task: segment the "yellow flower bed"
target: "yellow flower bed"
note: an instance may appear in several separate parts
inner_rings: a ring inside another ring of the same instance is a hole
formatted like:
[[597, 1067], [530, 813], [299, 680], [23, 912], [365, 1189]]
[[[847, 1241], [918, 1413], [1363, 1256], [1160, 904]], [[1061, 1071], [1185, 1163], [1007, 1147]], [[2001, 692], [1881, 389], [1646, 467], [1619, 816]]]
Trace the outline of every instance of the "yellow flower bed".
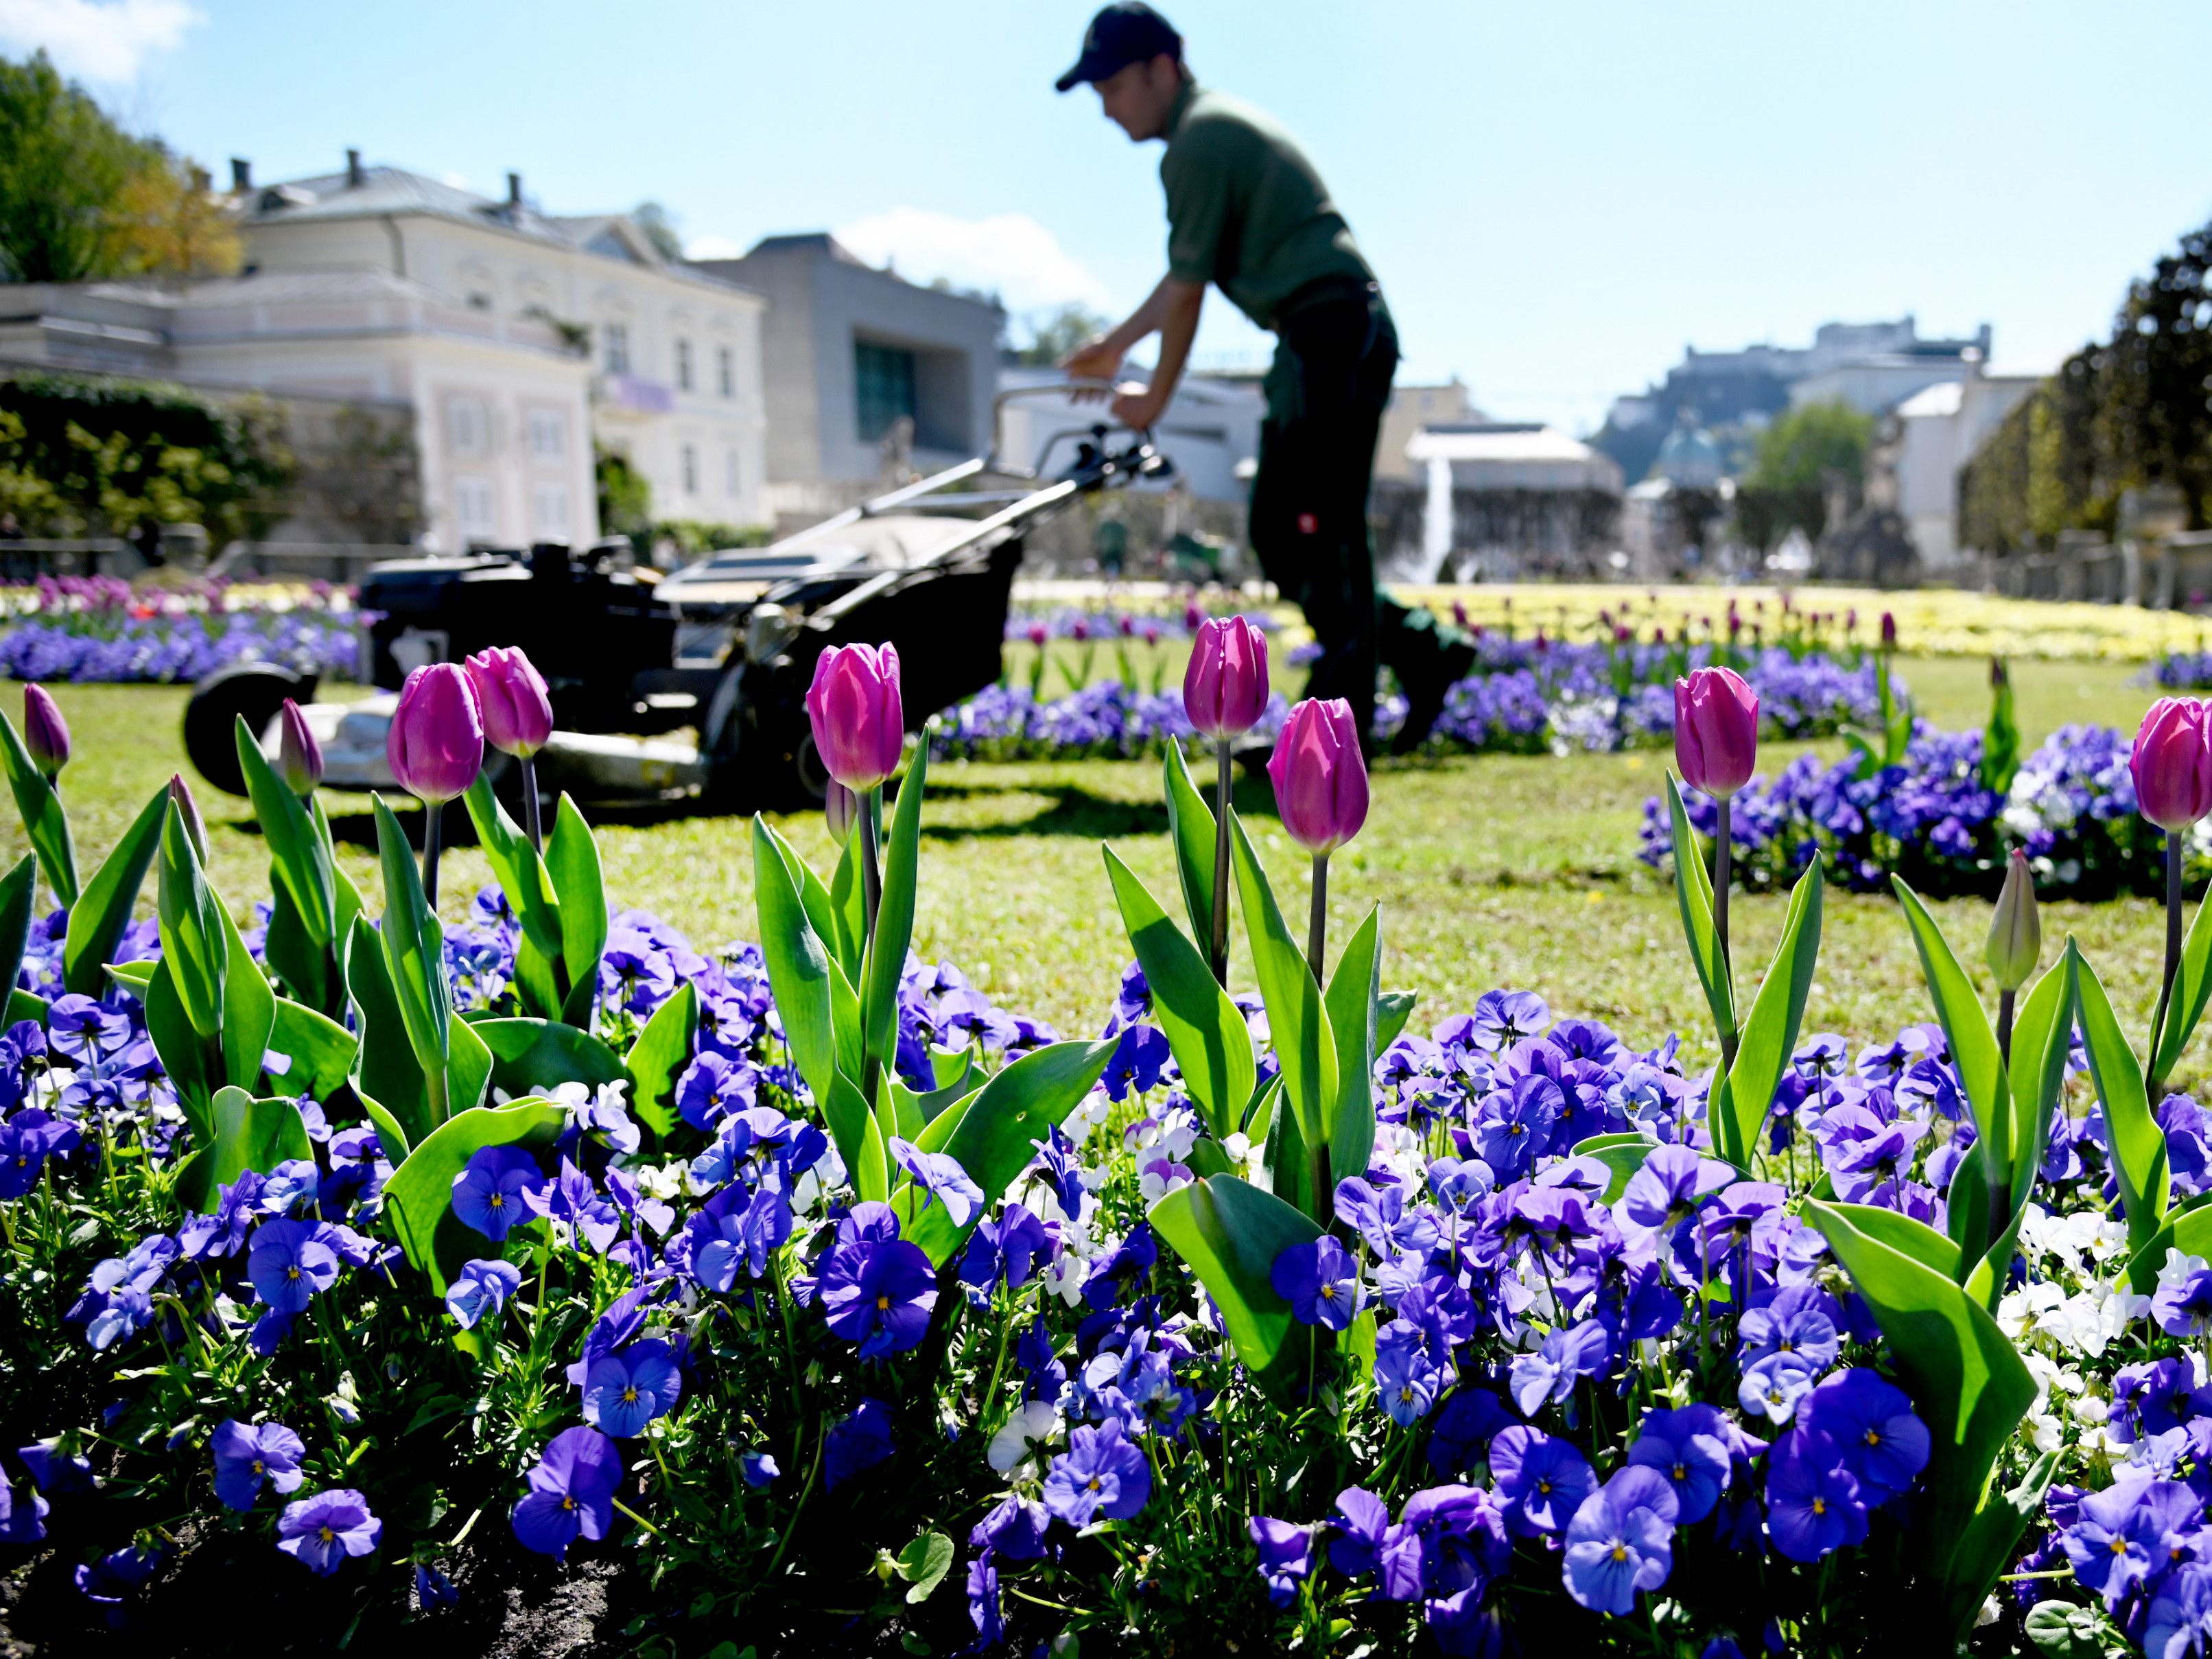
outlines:
[[1459, 604], [1470, 623], [1494, 629], [1510, 625], [1524, 636], [1541, 625], [1553, 636], [1589, 640], [1604, 635], [1603, 613], [1647, 639], [1656, 625], [1673, 634], [1686, 623], [1695, 641], [1724, 627], [1731, 600], [1743, 619], [1747, 643], [1753, 623], [1771, 641], [1787, 605], [1835, 619], [1821, 631], [1839, 639], [1844, 621], [1856, 613], [1852, 639], [1871, 643], [1884, 611], [1896, 617], [1900, 650], [1916, 653], [2128, 661], [2150, 661], [2171, 651], [2203, 648], [2204, 621], [2191, 614], [2118, 605], [2021, 600], [1950, 590], [1889, 592], [1865, 588], [1681, 586], [1504, 584], [1474, 586], [1393, 586], [1392, 592], [1408, 604], [1425, 604], [1447, 617]]

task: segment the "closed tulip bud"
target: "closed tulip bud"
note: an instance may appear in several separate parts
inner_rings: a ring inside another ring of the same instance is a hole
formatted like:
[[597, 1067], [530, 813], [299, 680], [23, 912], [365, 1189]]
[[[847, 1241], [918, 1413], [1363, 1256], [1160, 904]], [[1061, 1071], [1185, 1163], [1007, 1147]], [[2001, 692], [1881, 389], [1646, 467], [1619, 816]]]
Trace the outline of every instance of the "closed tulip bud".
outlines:
[[188, 839], [203, 866], [209, 860], [210, 850], [205, 824], [193, 793], [180, 775], [173, 775], [167, 787], [167, 793], [177, 807]]
[[40, 684], [27, 684], [24, 695], [24, 744], [35, 765], [51, 781], [68, 763], [71, 755], [71, 737], [69, 726], [51, 695]]
[[2169, 832], [2185, 830], [2212, 811], [2212, 706], [2196, 698], [2159, 698], [2145, 715], [2132, 748], [2129, 762], [2141, 816]]
[[407, 677], [386, 736], [386, 758], [392, 772], [401, 786], [426, 803], [436, 806], [465, 793], [483, 768], [483, 732], [480, 708], [469, 675], [459, 664], [438, 663], [418, 666]]
[[896, 772], [905, 735], [896, 648], [887, 643], [880, 647], [857, 645], [830, 647], [817, 658], [813, 680], [805, 701], [815, 741], [830, 775], [858, 794], [866, 793]]
[[2000, 991], [2015, 992], [2033, 973], [2039, 963], [2040, 923], [2033, 881], [2023, 851], [2013, 850], [1996, 908], [1984, 957]]
[[1186, 671], [1183, 690], [1186, 712], [1198, 732], [1218, 739], [1243, 734], [1251, 729], [1266, 708], [1268, 695], [1267, 644], [1264, 634], [1245, 617], [1238, 616], [1224, 619], [1206, 619], [1200, 623]]
[[1323, 856], [1352, 839], [1363, 826], [1369, 807], [1369, 781], [1350, 704], [1344, 699], [1305, 700], [1291, 709], [1268, 763], [1280, 817], [1287, 834], [1310, 854]]
[[1675, 681], [1675, 749], [1679, 771], [1685, 783], [1717, 799], [1730, 796], [1749, 781], [1756, 760], [1759, 702], [1756, 694], [1737, 673], [1727, 668], [1705, 667]]
[[827, 827], [833, 838], [841, 843], [848, 841], [860, 810], [859, 799], [853, 791], [832, 778], [825, 792], [824, 808]]
[[280, 744], [279, 770], [288, 787], [295, 794], [305, 799], [319, 785], [324, 771], [324, 759], [319, 744], [295, 701], [285, 699], [280, 714]]
[[1893, 651], [1898, 646], [1898, 630], [1893, 613], [1885, 611], [1881, 617], [1881, 646], [1885, 650]]
[[1048, 635], [1045, 624], [1040, 622], [1033, 622], [1026, 629], [1026, 636], [1033, 647], [1042, 649], [1047, 641]]
[[520, 758], [529, 758], [544, 748], [553, 731], [553, 714], [545, 681], [519, 647], [492, 647], [466, 659], [466, 670], [477, 696], [486, 742], [492, 747]]

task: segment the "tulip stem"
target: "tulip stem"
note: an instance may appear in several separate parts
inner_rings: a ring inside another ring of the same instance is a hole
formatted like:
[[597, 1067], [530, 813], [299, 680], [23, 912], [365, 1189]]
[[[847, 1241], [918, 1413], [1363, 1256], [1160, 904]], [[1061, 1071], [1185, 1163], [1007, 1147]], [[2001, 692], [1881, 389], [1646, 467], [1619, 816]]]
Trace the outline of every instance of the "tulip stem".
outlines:
[[[861, 875], [864, 910], [864, 961], [874, 947], [881, 897], [881, 874], [879, 867], [878, 821], [882, 797], [882, 787], [879, 783], [858, 801], [860, 834]], [[863, 1095], [871, 1113], [874, 1111], [882, 1057], [871, 1051], [864, 1052]]]
[[522, 791], [526, 829], [534, 853], [543, 854], [540, 802], [534, 766], [534, 757], [526, 756], [520, 759]]
[[[1729, 1006], [1733, 1008], [1733, 981], [1729, 930], [1729, 903], [1731, 884], [1732, 797], [1723, 794], [1717, 799], [1717, 822], [1714, 855], [1715, 922], [1720, 971], [1729, 988]], [[1736, 1030], [1732, 1029], [1721, 1032], [1723, 1074], [1733, 1066], [1738, 1043]]]
[[2151, 1028], [2150, 1059], [2154, 1074], [2148, 1080], [2154, 1097], [2164, 1079], [2157, 1073], [2159, 1054], [2179, 974], [2183, 943], [2183, 831], [2167, 830], [2166, 850], [2166, 941], [2164, 967], [2160, 988]]
[[437, 877], [441, 848], [443, 802], [424, 802], [424, 820], [422, 863], [424, 895], [428, 907], [434, 915], [438, 898]]
[[1210, 961], [1217, 984], [1226, 988], [1228, 938], [1228, 890], [1231, 860], [1231, 812], [1232, 757], [1226, 735], [1217, 739], [1218, 781], [1216, 808], [1217, 832], [1212, 885], [1212, 935]]
[[1324, 852], [1313, 856], [1307, 962], [1317, 987], [1325, 988], [1327, 982], [1324, 974], [1324, 954], [1328, 862], [1328, 855]]
[[2002, 1062], [2009, 1067], [2009, 1052], [2015, 1008], [2016, 992], [2012, 988], [2001, 989], [1996, 1033]]

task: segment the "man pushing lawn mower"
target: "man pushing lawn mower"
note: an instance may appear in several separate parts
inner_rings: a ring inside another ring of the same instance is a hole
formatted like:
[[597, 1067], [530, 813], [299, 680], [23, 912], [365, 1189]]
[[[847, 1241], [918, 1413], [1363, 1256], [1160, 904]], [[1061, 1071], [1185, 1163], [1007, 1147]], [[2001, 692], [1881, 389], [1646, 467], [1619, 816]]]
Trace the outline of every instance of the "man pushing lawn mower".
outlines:
[[1267, 407], [1249, 510], [1249, 535], [1265, 575], [1301, 607], [1320, 647], [1307, 695], [1348, 699], [1361, 732], [1370, 731], [1377, 661], [1393, 669], [1411, 707], [1392, 746], [1400, 753], [1415, 748], [1434, 724], [1449, 686], [1473, 666], [1473, 642], [1377, 592], [1366, 511], [1379, 428], [1399, 355], [1395, 330], [1377, 282], [1313, 166], [1288, 132], [1262, 111], [1199, 85], [1184, 63], [1180, 34], [1141, 0], [1125, 0], [1099, 10], [1088, 28], [1078, 61], [1056, 83], [1061, 93], [1081, 82], [1096, 86], [1105, 113], [1137, 142], [1165, 141], [1161, 172], [1170, 224], [1168, 273], [1127, 321], [1070, 354], [1060, 365], [1073, 378], [1112, 380], [1130, 349], [1154, 331], [1162, 337], [1151, 385], [1113, 394], [1113, 415], [1134, 430], [1149, 430], [1166, 408], [1187, 362], [1209, 282], [1279, 343], [1264, 385]]

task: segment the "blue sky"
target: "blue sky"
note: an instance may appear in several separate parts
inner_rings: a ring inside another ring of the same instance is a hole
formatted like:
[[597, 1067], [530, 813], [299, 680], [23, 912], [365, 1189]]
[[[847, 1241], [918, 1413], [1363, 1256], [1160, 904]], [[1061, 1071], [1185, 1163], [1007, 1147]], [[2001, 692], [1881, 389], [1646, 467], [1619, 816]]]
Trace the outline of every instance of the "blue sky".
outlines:
[[[2212, 7], [2197, 3], [1807, 3], [1542, 4], [1181, 1], [1168, 5], [1200, 76], [1275, 111], [1304, 138], [1384, 281], [1409, 360], [1401, 378], [1462, 376], [1492, 415], [1594, 428], [1610, 398], [1662, 374], [1686, 344], [1802, 343], [1818, 322], [1916, 313], [1924, 333], [1994, 326], [1999, 362], [2046, 366], [2106, 326], [2130, 277], [2212, 211], [2201, 71], [2212, 58]], [[662, 200], [696, 243], [738, 250], [764, 233], [833, 227], [908, 275], [997, 287], [1018, 311], [1066, 298], [1126, 307], [1158, 277], [1164, 234], [1155, 146], [1132, 148], [1085, 91], [1052, 93], [1091, 8], [1059, 0], [975, 0], [933, 6], [849, 0], [799, 4], [380, 0], [373, 9], [258, 0], [0, 0], [0, 50], [45, 43], [122, 116], [225, 173], [229, 155], [250, 156], [261, 179], [331, 169], [346, 149], [496, 192], [512, 167], [548, 210], [573, 213]], [[1213, 295], [1200, 349], [1217, 360], [1253, 356], [1268, 343]]]

